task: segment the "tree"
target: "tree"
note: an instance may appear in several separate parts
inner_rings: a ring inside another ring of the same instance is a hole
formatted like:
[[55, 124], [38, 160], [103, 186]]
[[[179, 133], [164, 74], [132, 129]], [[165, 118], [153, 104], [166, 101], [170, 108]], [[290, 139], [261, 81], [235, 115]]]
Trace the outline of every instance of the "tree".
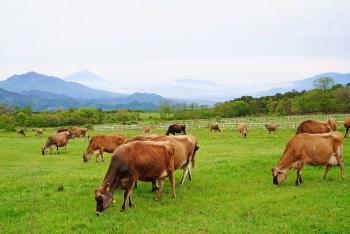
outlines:
[[325, 91], [329, 89], [333, 86], [334, 82], [334, 80], [332, 78], [328, 77], [321, 77], [314, 81], [314, 84], [315, 88], [319, 89], [323, 91]]
[[160, 107], [159, 112], [160, 110], [160, 115], [161, 119], [167, 119], [168, 117], [169, 115], [170, 117], [171, 112], [171, 108], [169, 104], [167, 104], [169, 103], [165, 101], [160, 103]]

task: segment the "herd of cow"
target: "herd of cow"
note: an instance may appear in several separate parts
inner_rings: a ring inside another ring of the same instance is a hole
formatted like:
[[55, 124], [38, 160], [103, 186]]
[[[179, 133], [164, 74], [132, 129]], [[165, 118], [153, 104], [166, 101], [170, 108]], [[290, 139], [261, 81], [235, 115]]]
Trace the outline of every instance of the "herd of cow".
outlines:
[[[132, 208], [132, 192], [138, 181], [152, 182], [152, 192], [157, 190], [157, 199], [160, 200], [165, 178], [169, 177], [173, 197], [176, 197], [174, 173], [175, 169], [182, 169], [183, 173], [180, 186], [182, 186], [187, 176], [192, 180], [191, 167], [194, 168], [196, 152], [199, 148], [197, 144], [197, 138], [191, 135], [186, 135], [185, 124], [174, 124], [169, 126], [165, 135], [150, 134], [152, 129], [147, 125], [143, 129], [146, 134], [127, 139], [124, 134], [110, 135], [97, 135], [90, 140], [86, 150], [83, 154], [83, 162], [88, 162], [91, 156], [95, 154], [97, 163], [99, 156], [103, 162], [103, 152], [112, 153], [109, 167], [102, 183], [95, 191], [96, 215], [100, 214], [112, 204], [114, 191], [118, 189], [125, 190], [123, 204], [120, 211], [126, 210], [126, 202]], [[273, 184], [280, 185], [286, 180], [288, 171], [295, 169], [297, 173], [295, 185], [302, 183], [302, 171], [305, 164], [317, 166], [326, 166], [323, 176], [324, 180], [331, 166], [339, 166], [341, 171], [341, 178], [344, 179], [343, 144], [344, 136], [338, 131], [335, 119], [329, 119], [324, 122], [309, 120], [300, 123], [297, 129], [296, 135], [289, 140], [279, 161], [272, 170]], [[59, 154], [58, 148], [67, 146], [68, 140], [77, 137], [89, 138], [88, 128], [59, 128], [55, 134], [49, 136], [45, 144], [42, 148], [42, 156], [50, 149], [50, 155], [54, 146]], [[247, 124], [240, 123], [237, 128], [242, 137], [246, 138], [248, 134]], [[265, 126], [269, 133], [274, 132], [279, 128], [276, 124], [266, 124]], [[350, 128], [350, 117], [345, 119], [344, 126], [346, 130], [345, 138]], [[210, 124], [210, 131], [220, 131], [219, 124]], [[43, 129], [36, 129], [35, 135], [42, 135]], [[24, 130], [20, 129], [18, 133], [25, 135]], [[175, 133], [184, 134], [176, 137]]]

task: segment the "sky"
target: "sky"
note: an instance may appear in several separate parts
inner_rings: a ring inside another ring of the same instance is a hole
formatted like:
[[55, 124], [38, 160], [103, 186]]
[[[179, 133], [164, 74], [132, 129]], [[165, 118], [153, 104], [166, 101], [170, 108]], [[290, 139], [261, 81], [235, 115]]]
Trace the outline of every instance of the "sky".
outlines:
[[292, 1], [268, 0], [223, 1], [189, 0], [116, 1], [62, 0], [58, 1], [36, 0], [14, 0], [8, 1], [0, 0], [0, 81], [12, 75], [33, 71], [55, 76], [63, 77], [80, 70], [91, 70], [114, 85], [111, 89], [118, 91], [124, 87], [131, 91], [142, 84], [165, 83], [180, 79], [194, 79], [222, 84], [253, 86], [302, 79], [326, 72], [350, 73], [350, 1], [296, 0]]

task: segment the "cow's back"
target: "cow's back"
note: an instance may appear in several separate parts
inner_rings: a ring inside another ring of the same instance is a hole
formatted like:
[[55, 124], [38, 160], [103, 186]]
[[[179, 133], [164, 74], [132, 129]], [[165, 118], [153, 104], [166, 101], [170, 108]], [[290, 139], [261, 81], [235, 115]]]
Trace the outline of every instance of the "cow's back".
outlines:
[[325, 123], [323, 123], [311, 120], [306, 120], [299, 124], [296, 134], [307, 133], [314, 134], [321, 133], [325, 133], [330, 132]]
[[147, 181], [153, 181], [155, 177], [160, 176], [166, 170], [170, 160], [167, 156], [167, 145], [172, 148], [174, 154], [174, 146], [168, 142], [135, 141], [122, 145], [115, 150], [112, 156], [111, 163], [114, 163], [117, 168], [117, 176], [121, 178], [125, 177], [136, 176], [138, 180]]

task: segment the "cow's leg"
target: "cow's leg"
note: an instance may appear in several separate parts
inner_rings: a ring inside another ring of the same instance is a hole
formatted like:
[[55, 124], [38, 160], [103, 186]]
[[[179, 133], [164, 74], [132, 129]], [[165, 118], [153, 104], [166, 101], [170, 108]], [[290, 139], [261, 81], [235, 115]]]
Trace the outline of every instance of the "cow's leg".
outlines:
[[129, 206], [130, 208], [134, 207], [132, 200], [132, 189], [129, 195]]
[[176, 197], [175, 188], [175, 183], [174, 172], [173, 170], [168, 172], [171, 185], [173, 195], [174, 199]]
[[158, 201], [162, 198], [161, 197], [162, 192], [165, 179], [165, 177], [161, 178], [158, 179], [159, 188], [157, 194], [157, 199]]
[[185, 179], [189, 171], [189, 164], [183, 168], [183, 174], [180, 184], [180, 186], [183, 186]]
[[67, 143], [65, 146], [65, 150], [66, 152]]
[[327, 164], [325, 167], [324, 174], [323, 175], [323, 179], [326, 179], [327, 174], [331, 166]]
[[159, 189], [156, 183], [156, 181], [152, 181], [152, 192], [154, 192]]
[[342, 150], [341, 148], [337, 151], [340, 152], [335, 154], [335, 155], [340, 168], [341, 173], [341, 177], [343, 181], [344, 179], [344, 164], [342, 156]]
[[302, 172], [304, 164], [303, 164], [301, 161], [297, 170], [297, 176], [295, 184], [296, 186], [302, 183]]
[[57, 147], [56, 145], [57, 151], [58, 156], [59, 154], [58, 145]]
[[124, 193], [124, 201], [122, 206], [120, 210], [122, 212], [126, 210], [126, 202], [129, 198], [129, 206], [131, 202], [130, 198], [131, 192], [132, 194], [133, 185], [135, 182], [135, 180], [130, 179], [127, 185], [127, 188]]
[[50, 147], [50, 156], [52, 153], [52, 147]]
[[349, 130], [350, 128], [350, 127], [348, 128], [346, 128], [346, 132], [344, 138], [346, 138]]
[[190, 181], [194, 180], [193, 179], [191, 169], [189, 165], [188, 166], [188, 176]]
[[103, 162], [104, 162], [103, 153], [103, 152], [102, 150], [100, 154], [102, 161]]

